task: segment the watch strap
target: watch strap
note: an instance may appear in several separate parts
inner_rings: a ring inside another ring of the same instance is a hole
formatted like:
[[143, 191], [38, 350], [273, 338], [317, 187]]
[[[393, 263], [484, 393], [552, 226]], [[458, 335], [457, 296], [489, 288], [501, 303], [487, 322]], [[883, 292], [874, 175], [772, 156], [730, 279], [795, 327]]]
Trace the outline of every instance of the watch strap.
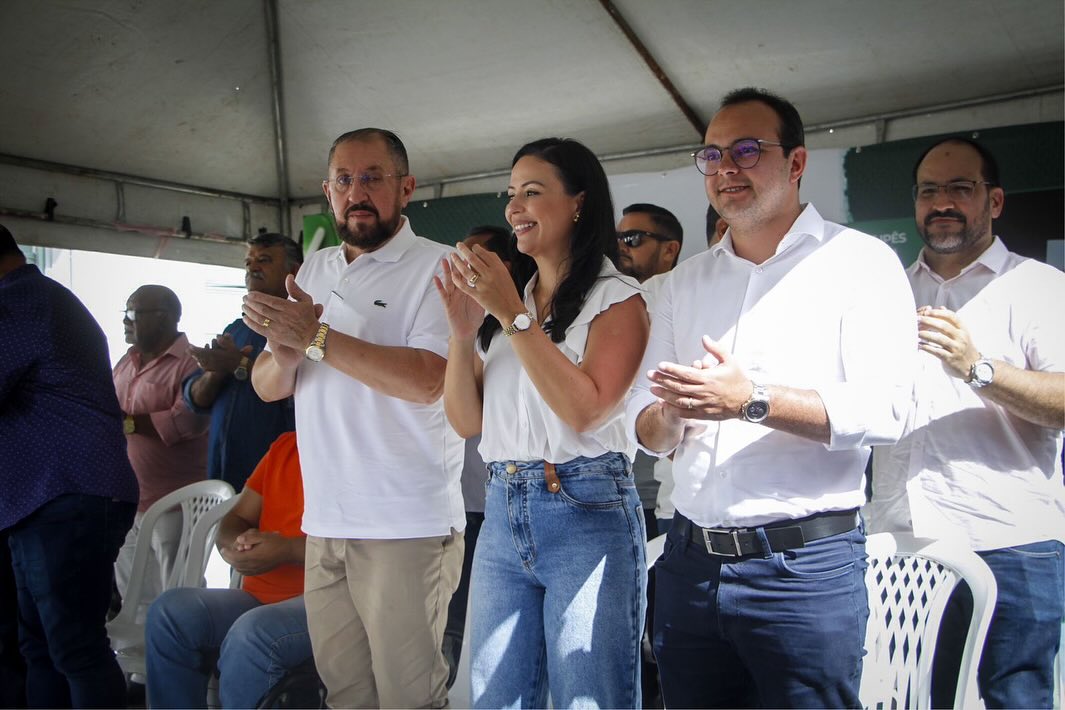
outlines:
[[[511, 324], [503, 329], [504, 335], [508, 337], [512, 336], [518, 332], [528, 329], [536, 319], [534, 315], [531, 312], [527, 311], [523, 313], [517, 314]], [[529, 325], [524, 328], [519, 328], [517, 324], [517, 318], [523, 315], [529, 319]]]

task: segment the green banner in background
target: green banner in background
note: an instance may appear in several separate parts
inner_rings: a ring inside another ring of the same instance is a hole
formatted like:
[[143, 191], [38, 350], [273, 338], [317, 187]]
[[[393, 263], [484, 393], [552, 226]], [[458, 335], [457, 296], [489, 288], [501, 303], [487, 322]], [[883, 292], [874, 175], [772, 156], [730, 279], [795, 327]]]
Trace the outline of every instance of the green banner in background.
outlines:
[[903, 219], [891, 219], [869, 220], [852, 223], [848, 226], [881, 239], [896, 252], [905, 267], [911, 265], [917, 258], [923, 243], [917, 231], [915, 221], [911, 217]]
[[336, 231], [335, 223], [330, 214], [319, 214], [307, 215], [303, 216], [303, 248], [305, 256], [310, 254], [319, 249], [339, 245], [340, 241]]

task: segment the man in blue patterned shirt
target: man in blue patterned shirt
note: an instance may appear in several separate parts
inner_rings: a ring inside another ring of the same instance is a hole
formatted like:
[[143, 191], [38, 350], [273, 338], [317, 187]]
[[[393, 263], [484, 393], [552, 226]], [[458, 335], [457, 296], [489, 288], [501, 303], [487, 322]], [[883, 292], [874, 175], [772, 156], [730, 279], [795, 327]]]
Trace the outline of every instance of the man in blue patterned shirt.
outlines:
[[[209, 346], [189, 348], [201, 369], [187, 377], [183, 385], [184, 401], [193, 412], [211, 415], [208, 456], [208, 477], [228, 481], [238, 493], [270, 446], [282, 432], [296, 430], [292, 397], [275, 402], [264, 402], [253, 389], [249, 376], [254, 362], [265, 346], [266, 338], [253, 331], [238, 317]], [[295, 275], [303, 261], [303, 254], [299, 245], [289, 237], [276, 233], [258, 234], [248, 241], [245, 262], [245, 281], [248, 292], [256, 291], [287, 298], [285, 283], [287, 274]]]
[[121, 414], [114, 389], [105, 335], [84, 306], [71, 292], [28, 263], [8, 230], [0, 225], [0, 490], [0, 538], [9, 548], [17, 590], [20, 645], [26, 664], [26, 699], [30, 707], [120, 707], [126, 703], [124, 678], [110, 648], [104, 625], [111, 594], [111, 570], [119, 548], [134, 518], [139, 488], [128, 458]]

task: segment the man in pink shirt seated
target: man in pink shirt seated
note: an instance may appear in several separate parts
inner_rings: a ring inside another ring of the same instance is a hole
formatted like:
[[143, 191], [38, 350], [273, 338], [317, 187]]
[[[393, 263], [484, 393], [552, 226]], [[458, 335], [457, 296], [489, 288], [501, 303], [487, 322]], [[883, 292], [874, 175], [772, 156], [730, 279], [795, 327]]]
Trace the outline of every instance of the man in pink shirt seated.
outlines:
[[[113, 376], [119, 404], [123, 412], [128, 454], [140, 486], [140, 497], [136, 516], [115, 564], [116, 580], [120, 594], [124, 597], [130, 576], [135, 548], [144, 512], [163, 496], [188, 484], [205, 479], [209, 418], [190, 411], [182, 400], [182, 380], [199, 366], [189, 353], [189, 341], [177, 328], [181, 313], [181, 304], [174, 292], [161, 285], [146, 285], [138, 288], [127, 300], [123, 322], [126, 341], [132, 345], [113, 370]], [[181, 511], [176, 510], [160, 518], [153, 535], [151, 555], [145, 574], [142, 603], [144, 609], [161, 591], [163, 579], [172, 567], [181, 527]]]

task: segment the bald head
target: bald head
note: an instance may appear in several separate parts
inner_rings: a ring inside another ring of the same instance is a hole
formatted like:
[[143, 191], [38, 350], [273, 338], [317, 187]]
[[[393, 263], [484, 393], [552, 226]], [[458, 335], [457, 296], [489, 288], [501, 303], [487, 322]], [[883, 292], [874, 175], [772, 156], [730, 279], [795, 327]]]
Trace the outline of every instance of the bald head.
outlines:
[[170, 289], [164, 286], [152, 284], [141, 286], [132, 293], [126, 303], [127, 313], [123, 320], [125, 339], [144, 355], [154, 357], [167, 349], [178, 336], [177, 325], [181, 316], [181, 304], [176, 294]]

